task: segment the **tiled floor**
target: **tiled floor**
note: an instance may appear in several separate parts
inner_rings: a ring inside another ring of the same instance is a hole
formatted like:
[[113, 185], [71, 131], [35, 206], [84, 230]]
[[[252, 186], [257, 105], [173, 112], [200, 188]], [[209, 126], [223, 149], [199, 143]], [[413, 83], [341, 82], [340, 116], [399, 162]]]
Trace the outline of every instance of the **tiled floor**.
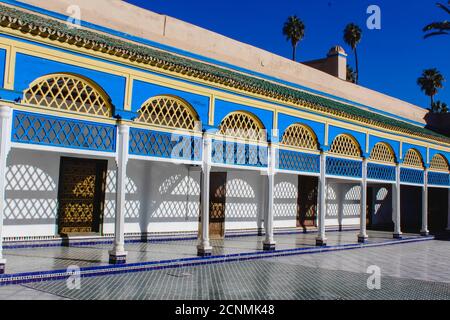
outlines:
[[[9, 249], [4, 249], [4, 255], [7, 260], [6, 273], [16, 273], [38, 271], [65, 269], [69, 266], [75, 265], [81, 267], [104, 265], [108, 265], [108, 250], [111, 249], [112, 244], [100, 244], [96, 245], [80, 245], [68, 247], [56, 247]], [[128, 252], [127, 263], [168, 260], [195, 257], [197, 252], [197, 240], [180, 240], [174, 241], [126, 244], [126, 248]], [[238, 253], [262, 251], [264, 236], [245, 236], [243, 237], [230, 237], [223, 240], [212, 240], [213, 255], [220, 255]], [[276, 235], [277, 250], [299, 248], [315, 247], [315, 233], [290, 234]], [[343, 232], [331, 232], [327, 233], [328, 240], [327, 244], [331, 246], [357, 243], [357, 231], [345, 231]], [[392, 241], [392, 234], [387, 232], [369, 231], [369, 243]], [[404, 235], [411, 237], [416, 235]]]
[[[12, 299], [16, 291], [22, 297], [28, 295], [32, 298], [36, 296], [35, 289], [50, 298], [87, 299], [222, 299], [262, 299], [266, 300], [289, 299], [450, 299], [450, 241], [426, 241], [396, 245], [303, 255], [190, 267], [175, 269], [133, 273], [81, 279], [81, 288], [77, 290], [69, 290], [65, 281], [49, 281], [19, 286], [9, 286], [0, 288], [0, 298], [4, 298], [7, 292]], [[367, 266], [377, 265], [381, 271], [381, 288], [377, 290], [368, 290], [367, 285]]]

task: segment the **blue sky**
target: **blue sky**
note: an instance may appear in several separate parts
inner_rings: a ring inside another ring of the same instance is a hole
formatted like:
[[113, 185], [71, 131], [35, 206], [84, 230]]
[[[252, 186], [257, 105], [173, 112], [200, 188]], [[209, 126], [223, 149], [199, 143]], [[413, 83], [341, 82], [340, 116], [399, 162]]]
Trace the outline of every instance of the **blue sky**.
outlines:
[[[306, 34], [304, 39], [299, 45], [297, 57], [300, 61], [310, 60], [323, 57], [334, 44], [342, 44], [349, 54], [349, 64], [354, 65], [353, 56], [343, 42], [342, 35], [345, 25], [351, 21], [363, 27], [363, 38], [358, 50], [360, 62], [360, 84], [373, 89], [427, 108], [430, 100], [420, 90], [415, 81], [424, 68], [437, 67], [447, 79], [444, 89], [440, 91], [436, 98], [450, 104], [450, 36], [440, 36], [424, 40], [422, 29], [428, 22], [448, 19], [448, 15], [442, 10], [436, 7], [434, 0], [414, 0], [410, 1], [396, 0], [286, 0], [268, 1], [246, 0], [211, 1], [203, 0], [125, 0], [128, 2], [161, 14], [165, 14], [194, 24], [285, 57], [291, 58], [291, 46], [282, 35], [281, 30], [284, 22], [289, 15], [296, 15], [303, 20], [306, 26]], [[365, 22], [369, 16], [366, 12], [368, 5], [378, 5], [381, 9], [381, 30], [368, 30]]]

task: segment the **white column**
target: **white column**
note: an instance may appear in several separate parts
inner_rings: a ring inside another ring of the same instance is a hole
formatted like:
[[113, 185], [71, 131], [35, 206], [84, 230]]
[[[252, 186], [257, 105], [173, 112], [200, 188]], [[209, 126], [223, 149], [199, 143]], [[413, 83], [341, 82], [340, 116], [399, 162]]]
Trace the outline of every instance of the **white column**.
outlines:
[[367, 160], [368, 159], [364, 158], [362, 164], [362, 178], [360, 186], [361, 186], [361, 190], [360, 195], [361, 193], [360, 206], [360, 231], [358, 235], [358, 242], [362, 242], [362, 243], [366, 241], [368, 237], [366, 230], [367, 200]]
[[275, 250], [276, 243], [274, 240], [273, 230], [274, 210], [274, 187], [275, 171], [276, 157], [277, 155], [276, 148], [272, 143], [268, 149], [269, 154], [268, 161], [268, 175], [267, 202], [266, 215], [267, 219], [264, 224], [265, 228], [265, 239], [263, 243], [263, 250]]
[[209, 197], [210, 181], [211, 159], [212, 143], [211, 138], [205, 135], [203, 139], [202, 162], [201, 189], [201, 204], [200, 213], [201, 229], [199, 233], [199, 239], [197, 248], [197, 252], [198, 256], [210, 256], [212, 253], [212, 247], [209, 240]]
[[125, 218], [125, 204], [126, 182], [126, 174], [128, 159], [129, 135], [129, 126], [119, 122], [118, 129], [118, 136], [116, 164], [117, 165], [116, 178], [116, 189], [115, 224], [115, 235], [113, 249], [109, 252], [111, 264], [121, 264], [126, 262], [127, 253], [124, 248], [125, 238], [124, 234]]
[[401, 239], [402, 237], [401, 226], [401, 197], [400, 174], [400, 166], [398, 163], [396, 166], [396, 179], [395, 184], [392, 185], [393, 194], [392, 195], [392, 205], [394, 225], [394, 230], [393, 237], [397, 239]]
[[3, 274], [5, 271], [6, 259], [3, 258], [2, 250], [3, 228], [3, 222], [5, 203], [5, 193], [6, 179], [7, 157], [9, 153], [11, 146], [11, 125], [12, 111], [10, 107], [6, 106], [0, 106], [0, 171], [0, 274]]
[[421, 232], [420, 232], [422, 236], [426, 236], [429, 235], [428, 224], [428, 170], [429, 169], [425, 168], [424, 173], [424, 184], [422, 188], [422, 221]]
[[320, 173], [318, 189], [318, 196], [319, 200], [318, 207], [318, 234], [316, 238], [316, 245], [321, 246], [325, 246], [327, 241], [325, 233], [325, 228], [326, 206], [326, 154], [322, 152], [320, 156]]

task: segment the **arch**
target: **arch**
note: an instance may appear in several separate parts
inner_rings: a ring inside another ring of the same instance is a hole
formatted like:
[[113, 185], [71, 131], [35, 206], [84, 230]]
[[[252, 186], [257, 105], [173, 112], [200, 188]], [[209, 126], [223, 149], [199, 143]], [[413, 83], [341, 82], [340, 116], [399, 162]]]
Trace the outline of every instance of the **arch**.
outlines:
[[167, 127], [180, 129], [195, 130], [199, 130], [198, 125], [199, 117], [191, 105], [181, 98], [169, 95], [160, 95], [148, 99], [141, 107], [138, 111], [138, 115], [135, 121], [143, 123]]
[[281, 144], [305, 149], [314, 150], [318, 150], [318, 141], [317, 137], [314, 132], [311, 128], [302, 124], [296, 123], [291, 125], [287, 128], [283, 134]]
[[394, 163], [396, 162], [396, 158], [395, 153], [393, 149], [388, 143], [383, 142], [379, 142], [374, 145], [369, 158], [371, 160], [389, 163]]
[[430, 170], [439, 171], [449, 172], [449, 164], [446, 158], [441, 154], [435, 154], [432, 159], [430, 163]]
[[403, 160], [403, 165], [405, 166], [412, 167], [423, 168], [423, 159], [419, 151], [413, 148], [412, 148], [408, 150]]
[[266, 136], [265, 129], [261, 121], [257, 117], [252, 114], [248, 112], [242, 111], [237, 111], [229, 113], [225, 118], [223, 118], [219, 126], [219, 133], [223, 135], [246, 139], [257, 140], [266, 140]]
[[88, 114], [99, 116], [112, 117], [113, 113], [113, 108], [109, 98], [102, 88], [90, 80], [84, 77], [67, 73], [57, 73], [44, 76], [37, 79], [30, 84], [29, 88], [24, 91], [23, 103], [28, 104]]
[[347, 156], [352, 157], [361, 157], [361, 149], [359, 144], [355, 138], [350, 135], [346, 134], [341, 134], [336, 136], [331, 145], [329, 152], [335, 154]]

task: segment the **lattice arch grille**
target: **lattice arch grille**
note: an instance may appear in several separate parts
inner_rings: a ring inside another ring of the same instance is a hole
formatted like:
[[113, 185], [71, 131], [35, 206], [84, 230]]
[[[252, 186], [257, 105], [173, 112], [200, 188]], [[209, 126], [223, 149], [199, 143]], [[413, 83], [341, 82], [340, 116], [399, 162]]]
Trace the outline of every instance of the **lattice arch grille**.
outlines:
[[199, 123], [197, 114], [189, 104], [183, 100], [176, 97], [165, 95], [159, 95], [151, 98], [144, 103], [138, 112], [138, 116], [135, 121], [143, 123], [180, 129], [195, 130], [199, 130], [198, 125]]
[[403, 165], [406, 166], [410, 167], [423, 168], [423, 162], [421, 154], [416, 150], [414, 149], [409, 149], [406, 154], [403, 161]]
[[375, 161], [385, 162], [388, 163], [395, 163], [396, 159], [395, 154], [393, 150], [388, 144], [381, 142], [377, 143], [376, 143], [371, 152], [369, 159]]
[[23, 103], [28, 104], [76, 112], [89, 114], [98, 116], [111, 117], [113, 114], [112, 106], [106, 94], [101, 88], [90, 81], [81, 77], [69, 74], [52, 74], [40, 78], [32, 82], [30, 86], [24, 93]]
[[444, 156], [440, 154], [435, 154], [430, 163], [430, 170], [448, 172], [449, 170], [449, 166], [448, 162]]
[[241, 111], [229, 113], [221, 122], [219, 128], [219, 133], [226, 136], [230, 136], [245, 139], [264, 141], [266, 140], [266, 132], [262, 123], [254, 116], [248, 113]]
[[361, 150], [359, 145], [357, 141], [352, 137], [346, 134], [341, 134], [336, 137], [333, 141], [329, 151], [331, 153], [341, 155], [353, 157], [361, 157]]
[[318, 143], [317, 138], [314, 132], [308, 127], [304, 125], [300, 124], [293, 124], [286, 129], [282, 137], [281, 144], [294, 147], [311, 150], [318, 150]]

